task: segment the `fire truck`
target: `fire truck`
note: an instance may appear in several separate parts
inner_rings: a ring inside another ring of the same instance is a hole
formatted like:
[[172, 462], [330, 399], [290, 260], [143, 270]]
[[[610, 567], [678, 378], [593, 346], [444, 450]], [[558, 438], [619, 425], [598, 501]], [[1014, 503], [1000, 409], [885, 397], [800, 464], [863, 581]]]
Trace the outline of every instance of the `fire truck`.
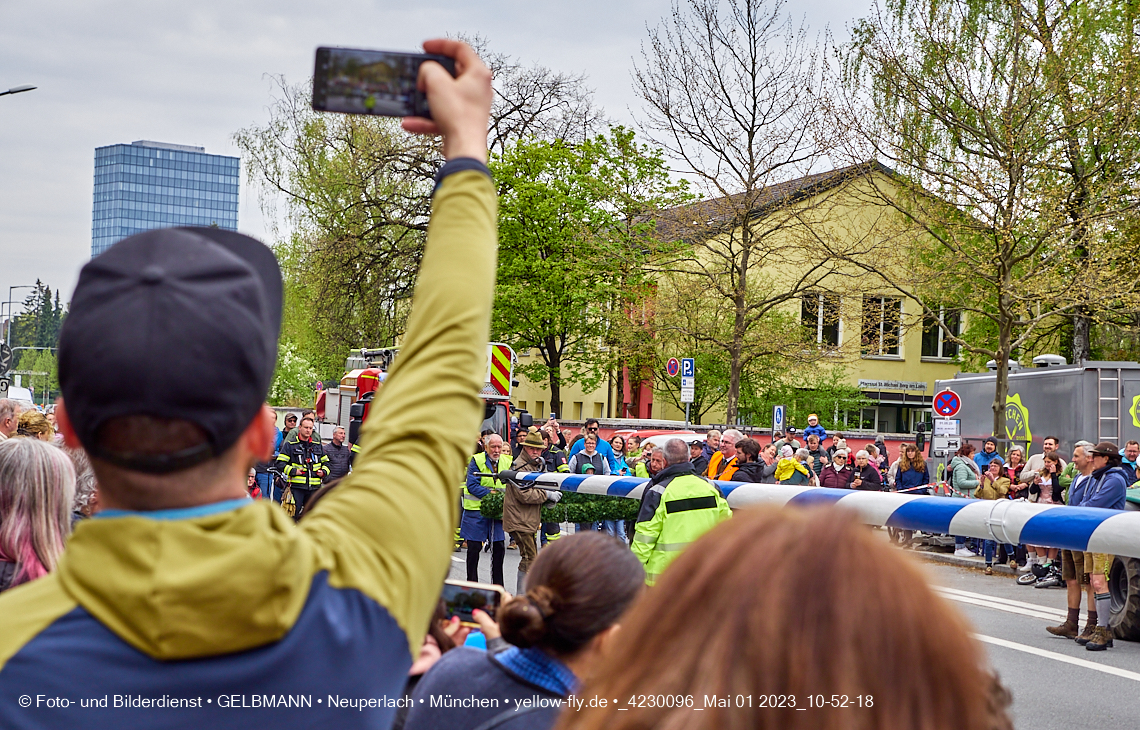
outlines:
[[[353, 349], [346, 361], [346, 371], [337, 388], [318, 391], [315, 409], [319, 420], [343, 426], [346, 430], [349, 443], [356, 443], [361, 425], [367, 417], [372, 403], [377, 396], [398, 353], [399, 348]], [[484, 420], [480, 430], [490, 429], [502, 436], [505, 442], [510, 442], [511, 415], [516, 412], [520, 426], [528, 427], [534, 422], [530, 414], [514, 407], [510, 400], [513, 388], [517, 383], [513, 379], [513, 372], [517, 359], [513, 349], [504, 343], [490, 343], [487, 347], [487, 367], [481, 396], [484, 403]]]

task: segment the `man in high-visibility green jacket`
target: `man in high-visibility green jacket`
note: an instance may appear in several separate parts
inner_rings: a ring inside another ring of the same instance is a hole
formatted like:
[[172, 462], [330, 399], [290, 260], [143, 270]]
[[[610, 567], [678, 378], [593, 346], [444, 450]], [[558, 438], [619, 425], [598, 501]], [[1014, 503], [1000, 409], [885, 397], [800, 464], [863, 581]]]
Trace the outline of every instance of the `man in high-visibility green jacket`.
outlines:
[[502, 484], [496, 484], [493, 478], [477, 476], [481, 474], [497, 473], [511, 468], [512, 458], [498, 433], [486, 436], [485, 451], [475, 454], [468, 465], [462, 496], [462, 511], [459, 537], [467, 542], [467, 553], [466, 568], [468, 581], [479, 582], [479, 559], [485, 543], [491, 543], [491, 582], [505, 587], [503, 575], [503, 566], [505, 554], [505, 538], [502, 521], [484, 517], [481, 512], [481, 499]]
[[689, 447], [681, 439], [669, 439], [663, 449], [667, 466], [653, 477], [643, 493], [632, 545], [632, 549], [645, 567], [647, 585], [653, 585], [668, 565], [689, 545], [718, 524], [731, 516], [730, 508], [719, 490], [714, 484], [695, 474], [689, 458]]

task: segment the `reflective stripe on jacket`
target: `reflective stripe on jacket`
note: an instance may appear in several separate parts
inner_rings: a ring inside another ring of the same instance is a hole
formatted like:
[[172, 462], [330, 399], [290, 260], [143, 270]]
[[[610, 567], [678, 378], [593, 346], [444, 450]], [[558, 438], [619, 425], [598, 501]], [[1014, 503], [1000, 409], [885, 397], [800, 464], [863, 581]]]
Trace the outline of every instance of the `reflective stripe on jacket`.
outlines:
[[305, 442], [297, 440], [284, 442], [277, 459], [287, 480], [293, 487], [305, 489], [319, 489], [329, 470], [329, 460], [323, 449], [322, 445], [313, 441]]
[[717, 488], [704, 479], [690, 473], [677, 475], [665, 485], [655, 484], [650, 490], [660, 490], [660, 502], [649, 519], [637, 523], [633, 542], [631, 548], [645, 567], [647, 585], [653, 585], [668, 565], [689, 545], [713, 527], [731, 516], [730, 508]]
[[474, 468], [469, 470], [468, 481], [463, 484], [462, 506], [464, 510], [479, 511], [482, 495], [476, 495], [469, 490], [470, 482], [476, 479], [476, 483], [489, 490], [495, 486], [494, 478], [488, 477], [475, 477], [476, 473], [497, 473], [511, 468], [512, 459], [505, 448], [498, 461], [498, 468], [493, 470], [488, 469], [486, 452], [481, 452], [475, 455], [472, 460]]

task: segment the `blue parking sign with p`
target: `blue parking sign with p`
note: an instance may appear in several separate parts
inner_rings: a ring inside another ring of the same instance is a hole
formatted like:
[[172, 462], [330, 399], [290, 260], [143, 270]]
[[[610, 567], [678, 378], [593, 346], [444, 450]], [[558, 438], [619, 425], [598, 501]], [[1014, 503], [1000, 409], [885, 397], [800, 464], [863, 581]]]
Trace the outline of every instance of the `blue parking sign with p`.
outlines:
[[683, 358], [681, 361], [681, 373], [682, 377], [691, 377], [695, 376], [695, 359], [691, 358]]

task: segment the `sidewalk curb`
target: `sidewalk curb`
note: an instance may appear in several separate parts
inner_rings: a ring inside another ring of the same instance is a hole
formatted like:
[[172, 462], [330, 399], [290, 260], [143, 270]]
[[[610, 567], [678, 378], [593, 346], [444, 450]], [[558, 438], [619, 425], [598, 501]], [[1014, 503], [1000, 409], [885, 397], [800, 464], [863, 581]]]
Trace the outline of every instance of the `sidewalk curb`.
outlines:
[[[919, 550], [907, 550], [910, 554], [933, 561], [981, 570], [985, 568], [984, 559], [980, 556], [968, 558], [955, 556], [951, 553], [947, 553]], [[1009, 568], [1007, 564], [995, 564], [992, 567], [995, 574], [1001, 573], [1014, 576], [1020, 575]]]

